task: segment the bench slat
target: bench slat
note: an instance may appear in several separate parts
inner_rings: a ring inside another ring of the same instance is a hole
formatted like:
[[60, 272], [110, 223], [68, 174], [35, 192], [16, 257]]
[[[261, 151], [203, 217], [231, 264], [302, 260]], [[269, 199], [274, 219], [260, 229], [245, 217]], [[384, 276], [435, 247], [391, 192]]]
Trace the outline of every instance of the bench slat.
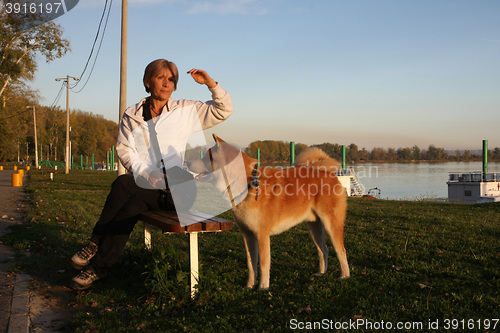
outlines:
[[173, 219], [167, 218], [158, 214], [158, 212], [153, 211], [149, 211], [142, 214], [140, 218], [143, 222], [159, 227], [163, 232], [172, 232], [181, 233], [185, 231], [180, 224]]
[[231, 222], [231, 221], [221, 218], [204, 213], [196, 211], [189, 211], [190, 214], [197, 216], [205, 220], [212, 222], [221, 222], [219, 223]]
[[163, 232], [176, 233], [203, 232], [214, 232], [231, 230], [233, 225], [231, 221], [194, 211], [190, 211], [187, 213], [179, 213], [183, 222], [192, 223], [185, 226], [180, 225], [178, 213], [174, 211], [166, 211], [159, 210], [155, 211], [149, 211], [142, 214], [140, 218], [143, 222], [159, 227]]

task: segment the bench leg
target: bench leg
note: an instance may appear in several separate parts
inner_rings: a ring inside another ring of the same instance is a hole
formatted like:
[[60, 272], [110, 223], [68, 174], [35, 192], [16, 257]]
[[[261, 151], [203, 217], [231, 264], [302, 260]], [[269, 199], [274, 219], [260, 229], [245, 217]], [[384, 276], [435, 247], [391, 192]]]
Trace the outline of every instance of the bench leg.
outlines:
[[191, 278], [190, 282], [191, 290], [191, 298], [195, 298], [194, 297], [198, 289], [194, 286], [199, 282], [199, 273], [198, 250], [198, 233], [196, 232], [189, 233], [190, 253], [190, 262]]
[[151, 242], [151, 229], [150, 225], [144, 222], [144, 241], [147, 249], [150, 250], [151, 250], [152, 245]]

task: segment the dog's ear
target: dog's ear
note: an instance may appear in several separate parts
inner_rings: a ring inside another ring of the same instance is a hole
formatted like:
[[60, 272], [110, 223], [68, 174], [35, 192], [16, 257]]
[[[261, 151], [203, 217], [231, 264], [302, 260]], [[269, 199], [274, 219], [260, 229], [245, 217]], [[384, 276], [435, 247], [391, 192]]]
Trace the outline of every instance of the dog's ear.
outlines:
[[214, 134], [212, 135], [216, 143], [222, 142], [226, 142], [225, 141], [221, 139], [221, 138]]
[[216, 145], [216, 146], [220, 148], [221, 144], [221, 143], [225, 143], [225, 141], [221, 139], [221, 138], [214, 134], [212, 134], [213, 137], [215, 141]]

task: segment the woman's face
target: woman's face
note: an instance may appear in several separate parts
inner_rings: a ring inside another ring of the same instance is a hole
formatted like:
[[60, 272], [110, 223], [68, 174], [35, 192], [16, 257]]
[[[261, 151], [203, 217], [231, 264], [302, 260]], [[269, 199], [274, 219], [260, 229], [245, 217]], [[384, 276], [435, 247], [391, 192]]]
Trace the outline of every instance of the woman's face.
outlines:
[[174, 78], [171, 72], [168, 68], [163, 68], [158, 71], [153, 76], [150, 82], [149, 87], [152, 98], [157, 100], [166, 101], [169, 99], [174, 89]]

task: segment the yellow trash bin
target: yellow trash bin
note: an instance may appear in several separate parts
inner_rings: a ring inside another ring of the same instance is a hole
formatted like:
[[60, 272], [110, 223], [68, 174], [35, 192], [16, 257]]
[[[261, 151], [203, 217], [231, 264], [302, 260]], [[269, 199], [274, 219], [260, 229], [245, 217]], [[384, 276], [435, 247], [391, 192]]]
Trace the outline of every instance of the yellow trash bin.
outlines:
[[16, 171], [17, 171], [17, 167], [18, 166], [14, 165], [13, 170]]
[[3, 170], [3, 166], [0, 166], [0, 171]]
[[21, 187], [22, 185], [22, 177], [19, 173], [16, 173], [12, 174], [12, 186], [15, 187]]
[[21, 178], [24, 177], [24, 170], [22, 169], [18, 169], [18, 175], [19, 173]]
[[26, 171], [29, 171], [30, 170], [30, 166], [26, 166]]

